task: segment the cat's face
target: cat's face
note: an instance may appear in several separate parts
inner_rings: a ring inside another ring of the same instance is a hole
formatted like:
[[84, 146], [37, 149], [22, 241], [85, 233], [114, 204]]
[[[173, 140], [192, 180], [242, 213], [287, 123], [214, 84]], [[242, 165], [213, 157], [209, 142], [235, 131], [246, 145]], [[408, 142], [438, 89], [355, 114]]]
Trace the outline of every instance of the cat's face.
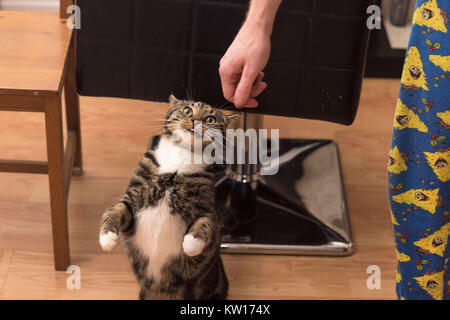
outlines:
[[[200, 135], [206, 139], [207, 141], [210, 136], [210, 129], [218, 130], [224, 135], [227, 127], [232, 121], [240, 116], [239, 114], [225, 115], [219, 110], [205, 103], [188, 100], [180, 100], [171, 95], [169, 101], [171, 107], [166, 116], [166, 121], [163, 129], [163, 133], [168, 134], [174, 134], [174, 133], [187, 143], [188, 139], [192, 143], [195, 134]], [[202, 144], [208, 144], [206, 140]]]

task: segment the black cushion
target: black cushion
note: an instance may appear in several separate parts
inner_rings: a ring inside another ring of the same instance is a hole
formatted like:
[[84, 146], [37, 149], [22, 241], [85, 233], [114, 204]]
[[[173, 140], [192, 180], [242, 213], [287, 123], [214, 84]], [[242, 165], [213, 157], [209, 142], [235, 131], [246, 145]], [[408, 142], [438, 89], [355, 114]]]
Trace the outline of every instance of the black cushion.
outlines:
[[[239, 29], [245, 16], [249, 0], [77, 0], [81, 10], [81, 29], [77, 31], [77, 82], [80, 95], [120, 97], [160, 101], [166, 101], [171, 93], [179, 97], [191, 97], [220, 107], [226, 102], [222, 94], [218, 69], [218, 63]], [[324, 120], [351, 125], [356, 113], [360, 92], [369, 32], [366, 26], [366, 10], [373, 0], [283, 0], [276, 21], [272, 37], [272, 54], [268, 65], [265, 70], [265, 78], [269, 86], [258, 99], [261, 107], [247, 111], [252, 112]]]

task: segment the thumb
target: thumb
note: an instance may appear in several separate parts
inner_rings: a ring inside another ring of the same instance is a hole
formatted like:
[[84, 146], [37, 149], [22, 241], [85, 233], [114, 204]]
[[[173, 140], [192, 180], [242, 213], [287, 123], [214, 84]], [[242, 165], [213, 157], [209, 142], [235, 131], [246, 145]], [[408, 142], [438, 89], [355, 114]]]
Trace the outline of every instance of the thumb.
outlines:
[[234, 103], [237, 107], [241, 107], [249, 100], [253, 85], [259, 73], [257, 70], [252, 70], [245, 66], [240, 80], [239, 81], [234, 97]]

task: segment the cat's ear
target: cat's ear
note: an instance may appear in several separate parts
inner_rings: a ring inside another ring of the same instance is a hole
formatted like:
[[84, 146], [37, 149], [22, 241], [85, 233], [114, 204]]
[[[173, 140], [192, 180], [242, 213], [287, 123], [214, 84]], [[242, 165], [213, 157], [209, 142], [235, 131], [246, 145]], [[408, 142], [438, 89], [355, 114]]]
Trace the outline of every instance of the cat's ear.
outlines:
[[224, 115], [226, 125], [228, 125], [235, 121], [236, 120], [241, 117], [241, 113], [235, 113], [228, 115]]
[[177, 106], [183, 103], [182, 102], [182, 101], [178, 99], [172, 94], [171, 94], [169, 98], [169, 104], [173, 107]]

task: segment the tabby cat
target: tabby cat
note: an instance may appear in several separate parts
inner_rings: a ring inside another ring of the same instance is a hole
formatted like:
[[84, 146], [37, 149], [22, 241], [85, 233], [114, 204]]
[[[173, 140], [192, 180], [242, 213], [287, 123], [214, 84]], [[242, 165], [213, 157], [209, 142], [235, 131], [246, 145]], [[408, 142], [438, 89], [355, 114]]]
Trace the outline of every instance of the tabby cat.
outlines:
[[[120, 234], [126, 247], [131, 264], [141, 288], [139, 299], [226, 299], [228, 291], [228, 282], [219, 253], [220, 245], [220, 229], [214, 201], [214, 173], [211, 166], [204, 163], [192, 163], [193, 148], [187, 148], [187, 142], [192, 141], [197, 129], [193, 124], [201, 122], [202, 133], [209, 129], [215, 129], [225, 133], [227, 125], [239, 114], [227, 115], [205, 103], [178, 99], [170, 95], [169, 102], [171, 107], [166, 116], [166, 120], [157, 142], [152, 145], [142, 157], [122, 199], [103, 214], [100, 227], [100, 244], [104, 250], [109, 251], [116, 245]], [[177, 140], [172, 137], [174, 132], [181, 132]]]

